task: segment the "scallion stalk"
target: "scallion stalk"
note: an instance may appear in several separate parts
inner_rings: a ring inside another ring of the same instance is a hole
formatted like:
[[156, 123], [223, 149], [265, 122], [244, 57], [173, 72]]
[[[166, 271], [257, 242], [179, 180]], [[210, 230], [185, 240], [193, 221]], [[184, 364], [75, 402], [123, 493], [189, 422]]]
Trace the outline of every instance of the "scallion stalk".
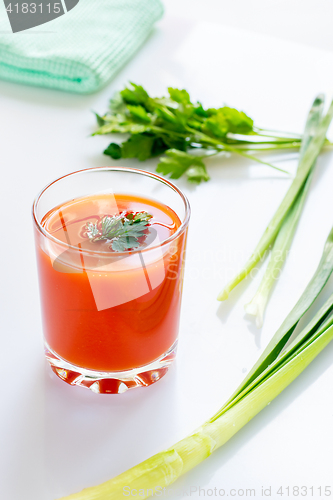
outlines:
[[333, 269], [333, 228], [325, 245], [323, 255], [316, 272], [300, 299], [274, 337], [270, 346], [232, 397], [211, 419], [189, 436], [163, 452], [157, 454], [116, 477], [98, 486], [91, 487], [80, 492], [63, 498], [62, 500], [118, 500], [124, 496], [124, 492], [140, 491], [140, 498], [148, 498], [161, 489], [170, 486], [181, 476], [198, 465], [231, 438], [289, 385], [327, 345], [333, 338], [333, 294], [320, 310], [307, 324], [292, 343], [285, 347], [298, 322], [319, 294]]
[[[327, 282], [333, 271], [333, 227], [326, 241], [321, 259], [315, 273], [298, 301], [268, 344], [264, 351], [235, 392], [225, 404], [220, 411], [222, 411], [233, 401], [269, 366], [275, 361], [291, 337], [299, 321], [314, 302]], [[325, 316], [325, 312], [321, 309], [318, 321]], [[319, 326], [317, 321], [314, 326]], [[313, 321], [317, 320], [316, 316]], [[311, 328], [313, 328], [312, 324], [310, 323]]]
[[[306, 180], [297, 197], [283, 221], [273, 246], [269, 262], [266, 270], [258, 290], [250, 303], [245, 305], [245, 309], [247, 313], [256, 317], [256, 324], [258, 328], [262, 327], [264, 314], [271, 291], [278, 278], [291, 246], [310, 186], [315, 166], [314, 163]], [[300, 160], [302, 159], [309, 144], [314, 135], [322, 117], [324, 102], [324, 95], [319, 95], [315, 100], [310, 110], [306, 123], [300, 151]]]
[[227, 299], [231, 291], [247, 276], [263, 257], [270, 246], [275, 240], [286, 216], [291, 208], [304, 185], [312, 167], [316, 160], [325, 142], [325, 137], [333, 116], [333, 100], [327, 113], [322, 119], [302, 158], [301, 158], [296, 175], [280, 206], [271, 220], [263, 235], [253, 253], [243, 268], [218, 295], [218, 300], [222, 301]]

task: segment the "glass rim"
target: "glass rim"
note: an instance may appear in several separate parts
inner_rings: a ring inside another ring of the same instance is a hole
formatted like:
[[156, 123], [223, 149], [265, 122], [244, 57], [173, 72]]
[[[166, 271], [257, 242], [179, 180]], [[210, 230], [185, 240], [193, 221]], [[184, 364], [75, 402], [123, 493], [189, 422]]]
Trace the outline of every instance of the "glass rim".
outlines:
[[48, 183], [38, 194], [34, 200], [32, 208], [32, 214], [34, 223], [40, 233], [47, 238], [57, 244], [67, 248], [94, 255], [110, 256], [110, 252], [102, 251], [82, 250], [77, 246], [68, 244], [56, 238], [46, 231], [38, 220], [37, 211], [38, 203], [45, 192], [54, 184], [68, 177], [82, 173], [98, 171], [112, 171], [127, 172], [146, 176], [161, 182], [170, 188], [178, 194], [184, 203], [185, 211], [184, 219], [176, 231], [170, 236], [158, 244], [149, 247], [123, 252], [116, 252], [117, 256], [132, 254], [153, 250], [163, 246], [171, 242], [183, 233], [188, 225], [191, 212], [189, 201], [186, 195], [174, 184], [168, 180], [154, 173], [144, 170], [127, 167], [90, 167], [92, 168], [78, 170], [62, 176]]

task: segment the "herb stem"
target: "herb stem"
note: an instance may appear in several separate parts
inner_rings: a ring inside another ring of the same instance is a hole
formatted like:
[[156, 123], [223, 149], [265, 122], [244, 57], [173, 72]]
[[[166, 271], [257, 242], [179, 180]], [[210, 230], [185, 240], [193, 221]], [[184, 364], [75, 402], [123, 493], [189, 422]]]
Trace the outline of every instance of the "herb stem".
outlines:
[[[281, 137], [282, 135], [297, 138], [301, 140], [302, 139], [302, 135], [300, 134], [289, 132], [282, 131], [278, 131], [273, 129], [266, 129], [257, 127], [253, 127], [253, 131], [257, 133], [259, 132], [257, 131], [263, 132], [266, 136], [275, 137]], [[266, 134], [267, 131], [270, 135]]]
[[247, 145], [240, 144], [236, 144], [232, 146], [235, 149], [245, 150], [264, 151], [272, 151], [288, 149], [299, 149], [300, 145], [292, 143], [293, 144], [285, 144], [278, 146], [274, 146], [270, 144], [272, 143], [267, 143], [269, 147], [265, 147], [264, 143], [258, 143], [259, 147], [256, 145], [250, 143], [247, 147]]
[[279, 171], [288, 175], [292, 175], [289, 172], [274, 165], [264, 161], [258, 158], [243, 152], [241, 150], [231, 147], [225, 145], [224, 148], [225, 150], [236, 153], [243, 157], [270, 167], [274, 168], [275, 170]]
[[[205, 134], [201, 132], [198, 132], [198, 135], [204, 139], [204, 141], [212, 144], [216, 145], [217, 149], [219, 149], [222, 151], [226, 151], [233, 152], [240, 155], [241, 156], [251, 160], [271, 167], [275, 169], [288, 175], [290, 175], [290, 173], [285, 170], [263, 161], [258, 158], [243, 152], [226, 144], [218, 140], [211, 138]], [[195, 131], [189, 127], [188, 126], [188, 130], [192, 133]]]

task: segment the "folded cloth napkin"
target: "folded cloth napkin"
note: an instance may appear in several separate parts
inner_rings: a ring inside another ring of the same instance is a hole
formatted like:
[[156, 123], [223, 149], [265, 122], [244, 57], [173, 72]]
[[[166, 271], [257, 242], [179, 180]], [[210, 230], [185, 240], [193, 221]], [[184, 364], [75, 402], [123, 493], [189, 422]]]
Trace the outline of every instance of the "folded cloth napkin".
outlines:
[[163, 15], [163, 8], [160, 0], [80, 0], [75, 7], [49, 22], [21, 32], [12, 33], [4, 4], [0, 7], [0, 78], [21, 83], [59, 89], [79, 93], [90, 93], [97, 90], [110, 80], [138, 49], [147, 37], [153, 25]]

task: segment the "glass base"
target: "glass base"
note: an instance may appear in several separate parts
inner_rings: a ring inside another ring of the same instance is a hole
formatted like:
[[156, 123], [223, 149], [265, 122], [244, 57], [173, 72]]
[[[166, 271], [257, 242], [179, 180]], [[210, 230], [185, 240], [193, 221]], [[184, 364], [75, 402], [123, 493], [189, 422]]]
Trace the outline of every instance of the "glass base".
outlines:
[[61, 358], [49, 348], [45, 342], [45, 355], [54, 373], [65, 382], [73, 386], [79, 386], [87, 388], [96, 393], [118, 394], [123, 393], [132, 388], [149, 386], [161, 379], [167, 372], [176, 355], [177, 345], [177, 340], [166, 353], [152, 363], [132, 370], [109, 372], [101, 372], [82, 368], [71, 364]]

